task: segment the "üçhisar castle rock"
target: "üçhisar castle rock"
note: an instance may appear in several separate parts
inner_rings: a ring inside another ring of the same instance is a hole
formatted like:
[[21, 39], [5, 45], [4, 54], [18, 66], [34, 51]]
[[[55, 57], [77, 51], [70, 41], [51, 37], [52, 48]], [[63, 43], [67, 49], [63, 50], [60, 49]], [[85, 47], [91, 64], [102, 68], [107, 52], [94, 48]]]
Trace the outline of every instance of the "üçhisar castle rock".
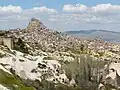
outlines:
[[34, 30], [44, 29], [47, 28], [41, 21], [35, 18], [32, 18], [27, 27], [27, 30], [31, 31]]

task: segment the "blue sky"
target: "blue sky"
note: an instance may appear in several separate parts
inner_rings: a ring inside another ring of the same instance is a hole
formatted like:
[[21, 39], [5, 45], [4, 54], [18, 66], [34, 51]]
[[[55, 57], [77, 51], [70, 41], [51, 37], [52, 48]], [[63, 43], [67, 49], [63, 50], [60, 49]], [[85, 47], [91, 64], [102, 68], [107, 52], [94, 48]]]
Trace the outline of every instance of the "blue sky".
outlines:
[[120, 25], [120, 0], [1, 0], [0, 3], [0, 29], [19, 28], [25, 28], [32, 17], [37, 18], [43, 22], [48, 28], [54, 29], [60, 31], [76, 30], [87, 29], [103, 29], [115, 31], [119, 31]]
[[84, 4], [89, 6], [93, 6], [99, 4], [105, 4], [109, 3], [114, 4], [120, 4], [120, 1], [118, 0], [1, 0], [0, 3], [1, 6], [8, 5], [17, 5], [21, 6], [21, 7], [26, 9], [27, 8], [32, 8], [34, 6], [47, 6], [51, 8], [55, 8], [59, 10], [61, 9], [64, 4], [75, 4], [79, 3]]

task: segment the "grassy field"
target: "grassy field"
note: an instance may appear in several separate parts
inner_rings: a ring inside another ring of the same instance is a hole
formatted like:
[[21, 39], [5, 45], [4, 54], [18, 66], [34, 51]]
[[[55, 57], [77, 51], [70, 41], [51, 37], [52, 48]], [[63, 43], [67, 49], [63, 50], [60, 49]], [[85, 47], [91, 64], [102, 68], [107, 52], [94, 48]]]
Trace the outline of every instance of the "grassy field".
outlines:
[[11, 90], [35, 90], [33, 87], [29, 87], [24, 85], [19, 79], [20, 78], [15, 78], [14, 75], [10, 75], [10, 74], [5, 72], [2, 70], [0, 70], [0, 84], [7, 87]]

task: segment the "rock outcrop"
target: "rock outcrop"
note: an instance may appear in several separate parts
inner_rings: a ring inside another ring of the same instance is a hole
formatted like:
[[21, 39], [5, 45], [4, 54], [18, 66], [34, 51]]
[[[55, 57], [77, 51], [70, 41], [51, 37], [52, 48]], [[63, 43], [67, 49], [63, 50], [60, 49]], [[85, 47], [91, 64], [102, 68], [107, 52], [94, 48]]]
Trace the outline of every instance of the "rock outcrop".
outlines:
[[[106, 68], [105, 66], [102, 76], [101, 83], [99, 86], [99, 90], [108, 90], [112, 89], [119, 90], [120, 88], [120, 63], [111, 63], [107, 65], [106, 64]], [[105, 89], [102, 89], [103, 88]]]
[[32, 18], [27, 27], [27, 30], [30, 31], [42, 29], [45, 29], [46, 27], [43, 23], [38, 20], [39, 19]]

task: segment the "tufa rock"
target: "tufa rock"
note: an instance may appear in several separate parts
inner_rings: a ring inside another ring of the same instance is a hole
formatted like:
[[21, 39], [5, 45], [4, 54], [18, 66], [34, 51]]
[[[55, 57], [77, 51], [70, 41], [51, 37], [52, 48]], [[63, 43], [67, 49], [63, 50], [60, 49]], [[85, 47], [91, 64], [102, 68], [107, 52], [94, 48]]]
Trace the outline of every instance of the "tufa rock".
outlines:
[[46, 27], [40, 20], [33, 18], [32, 18], [27, 27], [27, 30], [30, 31], [41, 29], [45, 29]]

